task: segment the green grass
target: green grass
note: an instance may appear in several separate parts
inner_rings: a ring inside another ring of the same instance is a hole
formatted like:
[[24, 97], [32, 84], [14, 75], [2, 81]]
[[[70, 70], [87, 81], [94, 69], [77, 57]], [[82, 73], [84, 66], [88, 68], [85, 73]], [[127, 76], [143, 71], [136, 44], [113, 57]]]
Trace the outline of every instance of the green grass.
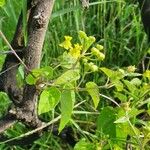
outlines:
[[[66, 35], [77, 36], [76, 34], [78, 30], [84, 30], [87, 34], [92, 35], [96, 37], [98, 43], [104, 45], [106, 53], [106, 59], [104, 63], [107, 66], [112, 66], [110, 67], [119, 66], [137, 65], [141, 59], [145, 54], [148, 48], [147, 40], [144, 32], [143, 31], [143, 27], [141, 21], [140, 12], [137, 4], [128, 3], [128, 2], [112, 0], [113, 1], [99, 0], [91, 2], [90, 7], [87, 11], [75, 6], [79, 6], [79, 2], [75, 0], [71, 2], [64, 5], [59, 5], [62, 3], [58, 0], [55, 5], [54, 9], [53, 14], [57, 13], [58, 16], [53, 17], [50, 22], [49, 26], [49, 30], [47, 32], [47, 36], [45, 44], [44, 55], [52, 57], [56, 57], [62, 53], [62, 52], [58, 45], [63, 39], [63, 36]], [[43, 61], [48, 62], [47, 57], [44, 57]], [[68, 13], [64, 13], [68, 11]]]
[[[98, 43], [104, 45], [106, 53], [106, 59], [104, 64], [108, 66], [120, 66], [137, 65], [141, 59], [145, 54], [148, 48], [146, 36], [143, 31], [143, 27], [141, 21], [140, 12], [137, 4], [126, 2], [122, 0], [119, 1], [115, 0], [110, 1], [102, 0], [96, 0], [91, 1], [89, 9], [81, 9], [79, 1], [75, 0], [69, 2], [57, 0], [55, 4], [51, 20], [50, 21], [44, 46], [43, 55], [43, 61], [45, 65], [49, 64], [51, 56], [53, 58], [58, 56], [62, 54], [62, 50], [58, 45], [63, 39], [64, 35], [77, 36], [77, 30], [84, 30], [87, 34], [92, 35], [96, 37]], [[9, 41], [12, 39], [20, 9], [21, 2], [18, 2], [15, 0], [12, 1], [8, 0], [7, 5], [0, 10], [0, 17], [1, 15], [0, 23], [0, 27], [5, 34]], [[2, 49], [2, 41], [0, 41], [0, 49]]]
[[[13, 0], [7, 0], [7, 4], [4, 7], [0, 8], [0, 28], [5, 34], [8, 40], [11, 41], [13, 37], [13, 36], [16, 26], [18, 20], [18, 16], [20, 12], [21, 8], [20, 7], [21, 1], [17, 2], [19, 1]], [[2, 41], [0, 38], [0, 49], [4, 48], [3, 47]]]

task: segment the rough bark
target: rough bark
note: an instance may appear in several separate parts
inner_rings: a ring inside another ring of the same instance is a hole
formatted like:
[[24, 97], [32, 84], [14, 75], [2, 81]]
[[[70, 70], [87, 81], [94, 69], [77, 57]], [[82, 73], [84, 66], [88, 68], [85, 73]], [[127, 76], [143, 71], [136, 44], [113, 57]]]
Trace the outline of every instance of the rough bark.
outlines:
[[14, 117], [12, 114], [7, 114], [0, 122], [0, 133], [1, 133], [5, 130], [13, 125], [16, 121], [15, 115]]
[[[44, 40], [47, 27], [48, 23], [52, 10], [54, 2], [54, 0], [40, 0], [31, 10], [31, 14], [29, 18], [29, 23], [30, 21], [29, 27], [28, 40], [28, 44], [25, 50], [25, 63], [29, 70], [31, 70], [35, 68], [39, 68], [40, 65], [42, 48]], [[34, 126], [40, 126], [41, 124], [37, 116], [36, 110], [38, 110], [36, 108], [38, 96], [38, 92], [36, 90], [35, 86], [25, 85], [24, 91], [23, 94], [23, 99], [21, 105], [21, 110], [20, 107], [17, 115], [19, 118], [23, 119], [31, 125]]]

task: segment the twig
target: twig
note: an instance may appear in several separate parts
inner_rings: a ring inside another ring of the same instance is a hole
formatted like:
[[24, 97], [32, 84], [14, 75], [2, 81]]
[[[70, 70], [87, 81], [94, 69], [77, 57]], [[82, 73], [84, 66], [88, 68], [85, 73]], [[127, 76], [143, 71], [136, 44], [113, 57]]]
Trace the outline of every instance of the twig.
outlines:
[[14, 138], [12, 138], [3, 142], [0, 142], [0, 144], [4, 144], [10, 142], [11, 142], [18, 139], [31, 135], [45, 128], [58, 121], [61, 117], [61, 115], [58, 116], [58, 117], [47, 123], [46, 123], [40, 127], [35, 129], [31, 131], [21, 135]]
[[19, 63], [15, 65], [11, 67], [10, 67], [5, 70], [1, 72], [0, 71], [0, 75], [4, 74], [5, 73], [13, 68], [14, 68], [19, 65], [21, 64]]
[[[9, 51], [2, 50], [1, 52], [0, 50], [0, 55], [10, 54], [14, 54], [12, 51], [8, 50]], [[22, 50], [21, 49], [18, 49], [14, 51], [16, 52], [19, 53], [17, 52], [22, 52]]]
[[121, 106], [116, 102], [116, 101], [109, 97], [105, 95], [101, 94], [99, 95], [109, 100], [115, 104], [119, 107]]
[[22, 61], [15, 51], [9, 43], [5, 36], [0, 29], [0, 35], [3, 39], [7, 45], [8, 45], [12, 52], [20, 62], [26, 69], [27, 70], [30, 72], [30, 71], [23, 61]]

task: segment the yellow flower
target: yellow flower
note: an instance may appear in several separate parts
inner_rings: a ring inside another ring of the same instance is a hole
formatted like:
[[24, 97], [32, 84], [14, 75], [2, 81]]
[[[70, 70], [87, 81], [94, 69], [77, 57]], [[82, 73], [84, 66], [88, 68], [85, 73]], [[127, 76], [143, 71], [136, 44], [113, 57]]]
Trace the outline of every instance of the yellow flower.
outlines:
[[71, 44], [72, 37], [68, 36], [64, 36], [65, 40], [65, 41], [58, 45], [66, 49], [67, 50], [71, 48], [72, 48], [72, 42]]
[[72, 57], [77, 58], [80, 56], [82, 48], [82, 46], [77, 43], [76, 45], [75, 43], [73, 48], [72, 49], [71, 47], [69, 52]]

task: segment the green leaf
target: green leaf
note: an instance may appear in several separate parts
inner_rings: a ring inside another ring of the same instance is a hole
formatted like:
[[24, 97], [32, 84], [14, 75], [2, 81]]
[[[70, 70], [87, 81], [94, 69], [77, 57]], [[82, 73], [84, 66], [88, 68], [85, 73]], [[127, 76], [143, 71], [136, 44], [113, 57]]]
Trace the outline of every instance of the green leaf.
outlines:
[[51, 79], [53, 76], [53, 68], [52, 68], [48, 66], [43, 68], [38, 69], [34, 69], [33, 68], [32, 73], [29, 74], [26, 78], [26, 80], [27, 84], [32, 85], [36, 84], [37, 81], [41, 78], [47, 80]]
[[133, 136], [135, 134], [133, 130], [128, 121], [130, 117], [127, 117], [126, 115], [126, 111], [122, 108], [121, 107], [117, 109], [116, 119], [117, 118], [119, 118], [114, 121], [114, 122], [116, 125], [116, 134], [117, 136], [115, 137], [119, 138], [126, 139], [128, 135], [132, 135]]
[[36, 79], [33, 75], [29, 74], [26, 78], [26, 83], [30, 85], [32, 85], [36, 84], [37, 78]]
[[72, 89], [72, 86], [69, 84], [65, 86], [65, 90], [63, 90], [61, 97], [61, 118], [59, 128], [59, 132], [61, 132], [63, 128], [64, 128], [71, 118], [72, 113], [74, 105], [75, 99], [75, 94], [73, 90], [69, 90]]
[[75, 145], [74, 150], [95, 150], [96, 148], [96, 144], [94, 143], [92, 143], [88, 141], [84, 138], [83, 138]]
[[119, 71], [114, 71], [110, 69], [103, 67], [101, 67], [100, 70], [104, 72], [112, 81], [114, 81], [122, 79], [125, 75], [122, 71], [118, 70]]
[[0, 7], [1, 7], [5, 4], [5, 0], [0, 0]]
[[117, 89], [117, 91], [122, 91], [123, 89], [123, 85], [121, 81], [119, 80], [121, 79], [125, 76], [122, 70], [114, 71], [110, 69], [103, 67], [101, 68], [100, 68], [110, 79], [111, 81]]
[[55, 80], [54, 84], [57, 85], [65, 84], [68, 83], [78, 80], [80, 77], [79, 71], [77, 70], [69, 70], [67, 71]]
[[143, 75], [145, 77], [149, 79], [150, 79], [150, 70], [146, 70]]
[[127, 87], [130, 92], [134, 94], [137, 90], [138, 92], [138, 90], [135, 85], [131, 82], [127, 80], [123, 80], [124, 83]]
[[105, 107], [101, 112], [99, 116], [98, 115], [97, 128], [98, 132], [105, 135], [109, 135], [110, 138], [115, 138], [116, 136], [116, 126], [114, 122], [116, 119], [116, 113], [114, 109], [115, 108], [109, 107]]
[[20, 65], [18, 69], [18, 71], [22, 79], [24, 79], [24, 67]]
[[64, 52], [63, 55], [62, 55], [57, 59], [59, 60], [62, 67], [69, 69], [73, 66], [73, 63], [74, 65], [77, 60], [68, 53], [66, 52]]
[[95, 42], [95, 37], [91, 36], [90, 36], [85, 39], [85, 43], [82, 45], [84, 45], [83, 48], [86, 52], [87, 51], [91, 45]]
[[40, 72], [42, 76], [48, 79], [52, 79], [53, 75], [53, 68], [48, 66], [45, 67], [40, 69], [41, 72]]
[[129, 118], [131, 118], [135, 117], [140, 114], [144, 112], [146, 110], [142, 109], [139, 109], [133, 108], [128, 112], [129, 114]]
[[52, 68], [48, 66], [38, 69], [36, 69], [32, 70], [33, 75], [37, 77], [39, 76], [43, 77], [47, 79], [51, 79], [53, 76], [53, 68]]
[[0, 92], [0, 117], [1, 117], [6, 113], [7, 113], [9, 106], [10, 108], [11, 102], [9, 99], [8, 95], [6, 93], [2, 92]]
[[113, 93], [115, 94], [115, 98], [116, 97], [122, 102], [126, 102], [127, 100], [127, 96], [124, 94], [117, 92]]
[[120, 118], [115, 121], [114, 123], [124, 123], [129, 121], [129, 117], [125, 116], [124, 116]]
[[103, 67], [101, 67], [100, 70], [104, 72], [109, 78], [113, 76], [114, 72], [113, 70]]
[[87, 84], [86, 82], [86, 89], [88, 93], [89, 93], [92, 98], [94, 105], [95, 109], [96, 109], [99, 103], [100, 99], [99, 93], [99, 89], [96, 83], [92, 82], [88, 82]]
[[129, 121], [129, 119], [133, 118], [140, 114], [141, 113], [145, 112], [143, 111], [145, 110], [139, 110], [135, 108], [133, 108], [130, 110], [129, 108], [128, 112], [128, 116], [124, 113], [126, 112], [122, 113], [125, 115], [122, 116], [113, 123], [124, 123]]
[[121, 81], [117, 80], [116, 80], [112, 82], [117, 89], [117, 91], [122, 91], [123, 89], [123, 85]]
[[143, 75], [139, 73], [130, 72], [132, 73], [126, 73], [125, 77], [126, 76], [131, 77], [139, 77]]
[[53, 109], [54, 109], [60, 100], [61, 96], [61, 92], [56, 88], [55, 87], [51, 87], [46, 89], [41, 93], [38, 107], [38, 113], [39, 115], [43, 113], [45, 113], [52, 110]]

